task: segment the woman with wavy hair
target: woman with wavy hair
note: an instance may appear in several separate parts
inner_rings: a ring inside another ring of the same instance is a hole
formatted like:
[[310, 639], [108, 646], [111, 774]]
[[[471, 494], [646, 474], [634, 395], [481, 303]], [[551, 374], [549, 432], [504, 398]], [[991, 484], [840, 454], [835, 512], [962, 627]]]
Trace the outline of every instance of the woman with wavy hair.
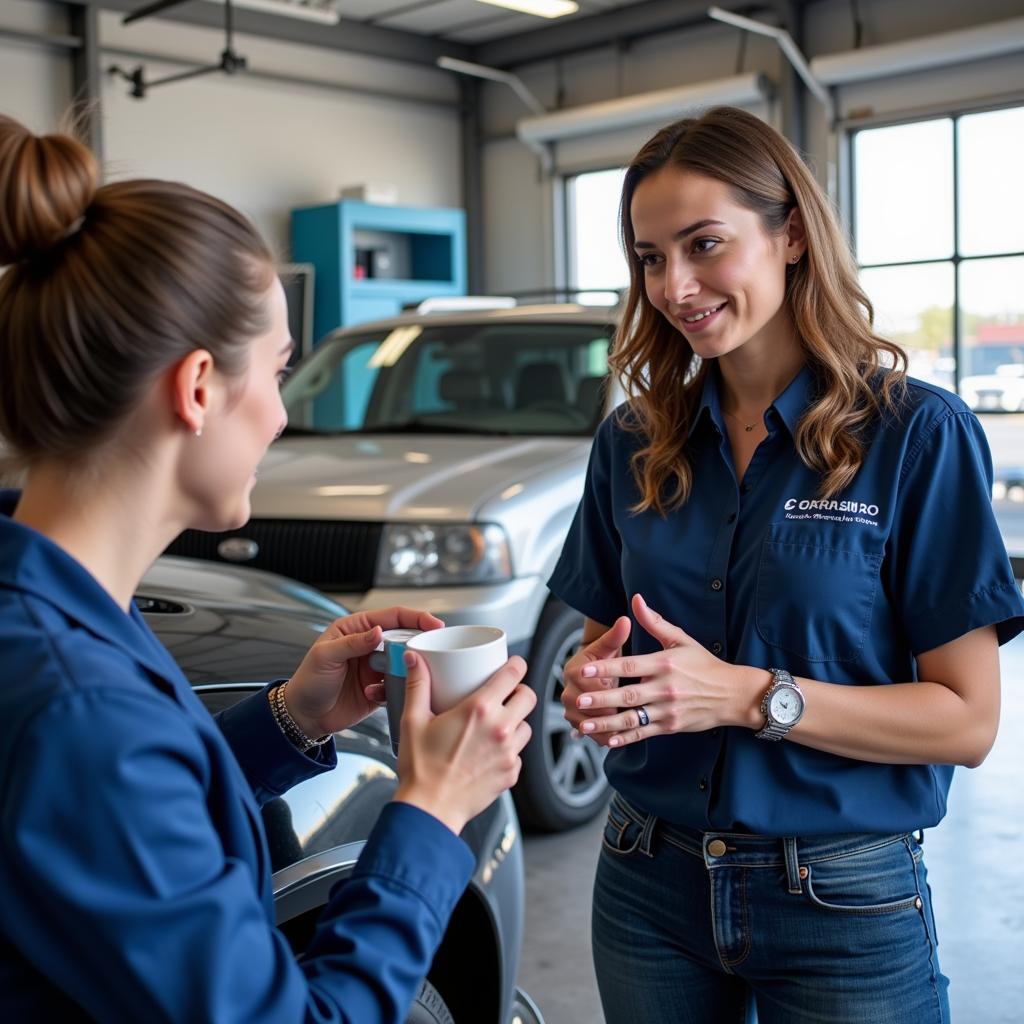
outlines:
[[999, 713], [998, 645], [1024, 629], [1024, 606], [990, 507], [991, 460], [979, 422], [956, 396], [906, 376], [903, 352], [877, 334], [850, 252], [829, 203], [797, 152], [773, 128], [739, 109], [721, 108], [668, 125], [641, 149], [624, 176], [620, 223], [632, 281], [611, 361], [630, 397], [597, 431], [582, 502], [549, 586], [586, 617], [583, 650], [566, 665], [563, 703], [572, 726], [609, 750], [605, 769], [614, 789], [594, 889], [592, 949], [607, 1024], [720, 1024], [756, 1011], [761, 1024], [947, 1022], [948, 1004], [922, 854], [922, 831], [942, 819], [954, 765], [980, 765], [995, 739]]

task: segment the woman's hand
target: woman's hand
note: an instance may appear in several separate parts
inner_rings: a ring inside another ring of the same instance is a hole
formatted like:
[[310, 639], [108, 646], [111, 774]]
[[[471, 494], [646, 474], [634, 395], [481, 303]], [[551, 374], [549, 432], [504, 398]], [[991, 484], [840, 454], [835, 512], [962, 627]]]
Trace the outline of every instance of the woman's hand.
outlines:
[[[590, 661], [579, 668], [584, 685], [598, 678], [616, 684], [622, 677], [639, 677], [641, 682], [617, 688], [590, 689], [574, 699], [580, 718], [579, 730], [602, 745], [617, 747], [655, 736], [679, 732], [696, 732], [727, 725], [751, 726], [756, 721], [753, 714], [760, 697], [770, 683], [767, 672], [732, 665], [717, 658], [680, 629], [649, 608], [640, 594], [634, 595], [632, 606], [637, 623], [661, 643], [663, 651], [651, 654]], [[650, 722], [642, 726], [636, 708], [643, 706]]]
[[536, 704], [536, 693], [522, 682], [527, 666], [521, 657], [512, 657], [478, 689], [442, 715], [432, 713], [430, 706], [431, 682], [426, 662], [417, 654], [409, 650], [404, 654], [407, 672], [398, 761], [399, 786], [394, 799], [415, 805], [437, 818], [457, 834], [468, 820], [481, 812], [518, 780], [521, 767], [520, 754], [532, 732], [525, 720]]
[[565, 665], [563, 671], [563, 691], [561, 697], [566, 719], [577, 731], [585, 718], [609, 716], [616, 712], [612, 708], [580, 710], [578, 700], [581, 695], [617, 685], [617, 679], [599, 675], [583, 676], [580, 670], [594, 662], [618, 657], [631, 631], [631, 620], [626, 616], [620, 616], [609, 629], [587, 645], [581, 648]]
[[384, 698], [383, 677], [370, 666], [369, 657], [380, 644], [383, 630], [398, 628], [425, 630], [440, 628], [445, 623], [430, 613], [405, 607], [393, 607], [376, 611], [363, 611], [337, 619], [318, 638], [288, 683], [285, 695], [288, 711], [307, 736], [316, 737], [346, 728], [365, 718]]

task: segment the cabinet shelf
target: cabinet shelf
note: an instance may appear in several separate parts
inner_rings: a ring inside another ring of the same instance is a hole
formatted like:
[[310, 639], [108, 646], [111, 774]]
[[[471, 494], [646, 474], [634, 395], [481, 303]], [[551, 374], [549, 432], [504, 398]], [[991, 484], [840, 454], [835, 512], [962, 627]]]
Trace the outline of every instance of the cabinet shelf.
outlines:
[[464, 294], [466, 285], [465, 254], [465, 215], [463, 210], [372, 205], [351, 199], [292, 211], [292, 258], [315, 265], [317, 282], [314, 309], [314, 334], [316, 341], [337, 327], [398, 314], [403, 305], [435, 296]]

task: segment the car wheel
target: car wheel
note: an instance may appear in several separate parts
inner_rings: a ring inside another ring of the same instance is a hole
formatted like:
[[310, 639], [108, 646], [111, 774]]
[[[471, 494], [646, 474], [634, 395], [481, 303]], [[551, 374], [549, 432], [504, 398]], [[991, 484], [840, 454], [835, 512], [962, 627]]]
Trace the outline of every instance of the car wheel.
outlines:
[[422, 983], [416, 999], [404, 1024], [454, 1024], [454, 1019], [438, 991], [425, 979]]
[[513, 792], [520, 818], [524, 825], [542, 831], [561, 831], [591, 820], [604, 807], [609, 787], [602, 768], [606, 750], [591, 741], [573, 737], [561, 704], [564, 664], [580, 649], [583, 633], [583, 616], [559, 601], [550, 601], [542, 614], [533, 643], [526, 682], [538, 693], [537, 705], [528, 720], [534, 734], [522, 755], [523, 766], [520, 778]]

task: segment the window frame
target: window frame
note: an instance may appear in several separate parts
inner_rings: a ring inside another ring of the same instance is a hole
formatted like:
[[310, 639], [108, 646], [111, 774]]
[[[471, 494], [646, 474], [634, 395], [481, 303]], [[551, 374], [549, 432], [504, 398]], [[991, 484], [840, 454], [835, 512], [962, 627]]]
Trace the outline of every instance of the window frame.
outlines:
[[[948, 264], [953, 268], [952, 352], [954, 390], [959, 396], [962, 376], [963, 343], [960, 274], [960, 264], [997, 258], [1024, 257], [1024, 250], [991, 252], [963, 255], [960, 251], [960, 193], [959, 155], [961, 119], [972, 115], [1017, 108], [1024, 109], [1024, 93], [981, 103], [976, 102], [954, 103], [895, 114], [846, 121], [841, 127], [844, 135], [843, 156], [845, 183], [842, 191], [844, 212], [858, 271], [902, 267]], [[953, 199], [951, 213], [953, 217], [953, 251], [950, 257], [939, 259], [896, 260], [886, 262], [862, 263], [857, 256], [856, 207], [857, 163], [855, 148], [856, 137], [863, 131], [949, 119], [952, 123], [952, 166]], [[1015, 415], [1004, 410], [987, 410], [986, 415]]]

